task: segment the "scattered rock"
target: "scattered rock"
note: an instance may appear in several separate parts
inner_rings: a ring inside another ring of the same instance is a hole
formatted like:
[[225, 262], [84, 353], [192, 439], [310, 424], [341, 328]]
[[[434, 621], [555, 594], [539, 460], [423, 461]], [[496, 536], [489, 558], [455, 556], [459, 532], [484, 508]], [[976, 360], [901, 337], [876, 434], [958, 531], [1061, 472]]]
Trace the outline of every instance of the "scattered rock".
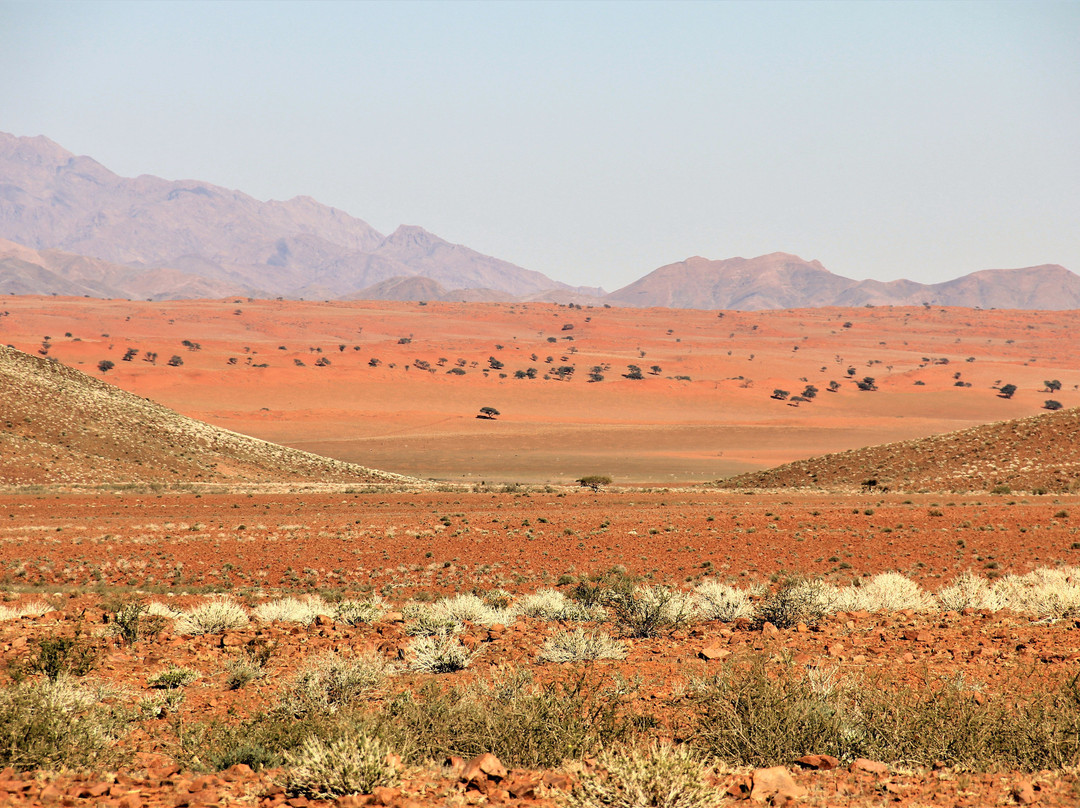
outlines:
[[884, 763], [876, 761], [872, 761], [864, 758], [856, 758], [848, 769], [853, 772], [860, 771], [877, 774], [888, 774], [888, 766]]
[[799, 758], [796, 763], [805, 768], [817, 770], [831, 770], [840, 767], [840, 760], [830, 755], [816, 754], [812, 754]]
[[763, 801], [773, 798], [798, 799], [806, 794], [807, 790], [797, 784], [784, 766], [758, 769], [752, 773], [752, 784], [750, 792], [750, 799], [758, 801]]

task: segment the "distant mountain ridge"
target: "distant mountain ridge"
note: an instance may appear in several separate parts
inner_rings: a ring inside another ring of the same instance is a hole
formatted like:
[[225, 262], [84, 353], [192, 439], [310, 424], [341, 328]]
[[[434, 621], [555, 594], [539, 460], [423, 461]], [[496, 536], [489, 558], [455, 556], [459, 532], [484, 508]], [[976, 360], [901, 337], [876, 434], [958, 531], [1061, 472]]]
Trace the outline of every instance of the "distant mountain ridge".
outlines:
[[947, 282], [928, 285], [907, 280], [884, 282], [873, 280], [858, 281], [828, 272], [818, 261], [807, 261], [787, 253], [775, 253], [751, 259], [737, 258], [714, 260], [695, 257], [659, 268], [635, 282], [604, 297], [604, 303], [624, 306], [749, 310], [835, 306], [892, 305], [926, 305], [1047, 310], [1080, 309], [1080, 277], [1057, 264], [1017, 269], [995, 269], [978, 271]]
[[0, 293], [77, 295], [162, 299], [232, 296], [343, 299], [486, 301], [539, 301], [626, 306], [750, 310], [832, 306], [891, 305], [935, 305], [1056, 310], [1080, 308], [1080, 277], [1059, 265], [980, 271], [942, 283], [858, 281], [831, 273], [821, 263], [785, 253], [719, 260], [694, 257], [659, 268], [609, 295], [600, 288], [573, 286], [440, 238], [417, 226], [403, 225], [385, 237], [363, 221], [302, 195], [286, 202], [262, 202], [240, 192], [192, 180], [170, 181], [151, 176], [123, 179], [89, 157], [75, 156], [44, 136], [26, 138], [0, 133]]
[[[119, 265], [150, 270], [171, 269], [202, 280], [231, 295], [340, 298], [395, 277], [428, 276], [449, 288], [485, 288], [509, 297], [557, 292], [596, 297], [602, 290], [573, 287], [461, 245], [452, 244], [416, 226], [403, 226], [385, 237], [365, 222], [303, 196], [284, 202], [262, 202], [240, 192], [196, 181], [168, 181], [155, 177], [122, 178], [90, 158], [72, 154], [45, 137], [22, 138], [0, 133], [0, 236], [35, 250], [58, 250]], [[148, 296], [191, 296], [176, 288], [191, 283], [175, 277], [168, 289]]]

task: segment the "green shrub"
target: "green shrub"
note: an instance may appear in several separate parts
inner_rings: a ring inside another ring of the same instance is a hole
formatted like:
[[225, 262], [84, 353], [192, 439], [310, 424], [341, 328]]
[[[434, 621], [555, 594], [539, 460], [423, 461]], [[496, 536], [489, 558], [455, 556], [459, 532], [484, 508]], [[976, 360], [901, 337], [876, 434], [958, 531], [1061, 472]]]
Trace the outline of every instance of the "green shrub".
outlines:
[[185, 687], [195, 681], [199, 676], [198, 672], [189, 668], [170, 665], [167, 669], [148, 678], [148, 687], [157, 689], [170, 690]]
[[119, 605], [111, 614], [110, 625], [112, 632], [127, 644], [132, 645], [141, 640], [154, 641], [165, 627], [166, 618], [158, 614], [152, 614], [149, 606], [145, 601], [136, 600]]
[[12, 674], [16, 681], [33, 674], [43, 674], [50, 680], [54, 681], [63, 676], [83, 677], [96, 667], [99, 649], [82, 635], [81, 629], [77, 627], [73, 637], [62, 637], [58, 636], [38, 638], [34, 641], [37, 646], [36, 650], [25, 662], [12, 666]]

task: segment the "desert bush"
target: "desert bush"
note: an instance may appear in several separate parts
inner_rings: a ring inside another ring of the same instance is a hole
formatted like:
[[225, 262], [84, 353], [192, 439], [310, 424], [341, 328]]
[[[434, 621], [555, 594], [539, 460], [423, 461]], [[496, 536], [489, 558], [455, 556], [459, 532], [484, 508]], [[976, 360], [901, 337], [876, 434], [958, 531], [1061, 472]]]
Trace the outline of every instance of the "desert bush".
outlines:
[[435, 603], [433, 609], [458, 623], [470, 622], [475, 624], [488, 626], [497, 623], [504, 623], [508, 621], [506, 614], [487, 605], [482, 598], [472, 594], [461, 594], [449, 598], [445, 598]]
[[469, 651], [456, 636], [449, 634], [437, 634], [414, 638], [408, 648], [408, 665], [410, 670], [436, 674], [453, 672], [467, 668], [481, 651]]
[[361, 696], [381, 686], [394, 671], [392, 667], [376, 652], [372, 652], [349, 658], [339, 656], [333, 652], [322, 655], [310, 660], [284, 686], [281, 695], [282, 708], [296, 716], [314, 712], [331, 713], [351, 703]]
[[149, 677], [147, 683], [150, 688], [170, 690], [185, 687], [195, 681], [199, 676], [198, 672], [189, 668], [170, 665], [167, 669]]
[[628, 636], [640, 638], [653, 637], [676, 629], [695, 619], [697, 615], [693, 598], [685, 593], [663, 586], [640, 586], [620, 593], [610, 600], [610, 607], [614, 621]]
[[868, 582], [859, 587], [848, 587], [837, 590], [833, 606], [837, 610], [854, 611], [861, 610], [872, 612], [895, 612], [909, 609], [921, 612], [933, 607], [933, 599], [915, 582], [896, 572], [888, 572], [876, 575]]
[[284, 785], [288, 793], [319, 799], [331, 799], [340, 795], [360, 793], [369, 794], [377, 787], [394, 785], [398, 780], [398, 770], [388, 759], [392, 752], [389, 746], [377, 737], [350, 731], [338, 737], [325, 740], [316, 736], [307, 737], [298, 750], [285, 752]]
[[702, 583], [694, 591], [696, 609], [702, 620], [718, 620], [724, 622], [730, 622], [740, 618], [749, 618], [753, 616], [753, 607], [747, 593], [742, 590], [723, 584], [717, 581], [710, 580]]
[[28, 681], [0, 689], [0, 765], [18, 770], [105, 769], [114, 768], [123, 761], [123, 753], [116, 743], [129, 721], [129, 717], [119, 710], [106, 704], [88, 686], [73, 683], [67, 676], [54, 679]]
[[245, 627], [250, 621], [244, 608], [227, 596], [216, 596], [193, 609], [179, 613], [176, 623], [176, 629], [178, 633], [195, 635], [220, 633]]
[[696, 751], [686, 746], [674, 746], [670, 744], [654, 744], [645, 749], [616, 747], [603, 750], [597, 757], [597, 769], [582, 771], [578, 784], [559, 801], [574, 808], [702, 808], [710, 808], [720, 802], [721, 794], [706, 779], [709, 767]]
[[999, 599], [992, 593], [990, 585], [985, 579], [966, 570], [955, 578], [952, 583], [940, 590], [936, 595], [944, 610], [960, 611], [966, 608], [980, 609], [985, 608], [996, 609], [1000, 608]]
[[419, 762], [442, 759], [451, 754], [467, 758], [490, 751], [508, 767], [539, 768], [556, 766], [569, 759], [579, 759], [613, 743], [634, 739], [645, 720], [632, 712], [628, 703], [635, 694], [633, 686], [618, 678], [606, 683], [587, 669], [568, 680], [535, 682], [528, 671], [500, 671], [490, 680], [446, 688], [432, 680], [415, 692], [407, 691], [394, 698], [372, 717], [373, 727], [408, 759]]
[[1022, 576], [1008, 575], [993, 584], [990, 595], [999, 606], [1045, 619], [1058, 620], [1080, 615], [1080, 569], [1073, 567], [1064, 567], [1055, 569], [1041, 568]]
[[165, 627], [166, 618], [159, 615], [150, 613], [150, 607], [146, 602], [137, 600], [121, 604], [112, 611], [110, 622], [110, 631], [130, 646], [141, 640], [148, 640], [153, 641]]
[[687, 696], [694, 705], [692, 741], [701, 751], [731, 764], [757, 766], [784, 764], [805, 754], [826, 753], [847, 761], [859, 757], [906, 765], [929, 766], [940, 760], [949, 765], [984, 770], [998, 768], [1029, 771], [1075, 765], [1080, 761], [1080, 690], [1075, 677], [1062, 682], [1057, 690], [1008, 701], [1000, 699], [977, 701], [953, 680], [929, 682], [917, 689], [878, 678], [822, 687], [800, 671], [789, 667], [772, 672], [761, 658], [731, 666], [715, 677], [692, 683]]
[[583, 629], [579, 628], [572, 632], [559, 632], [547, 638], [540, 649], [539, 658], [543, 661], [559, 663], [564, 662], [575, 662], [605, 659], [624, 659], [628, 653], [625, 644], [612, 639], [609, 635], [603, 632], [591, 632], [587, 634]]
[[605, 619], [606, 613], [602, 606], [596, 605], [588, 606], [570, 599], [558, 590], [548, 588], [523, 596], [513, 604], [513, 612], [524, 616], [541, 618], [548, 620], [568, 620], [577, 621], [600, 620]]
[[24, 617], [38, 617], [52, 610], [52, 607], [47, 603], [43, 601], [31, 601], [15, 607], [10, 607], [0, 604], [0, 621], [12, 620]]
[[238, 690], [255, 681], [266, 676], [266, 672], [263, 666], [255, 663], [252, 659], [246, 657], [230, 661], [227, 665], [228, 674], [226, 680], [226, 687], [230, 690]]
[[329, 615], [333, 610], [320, 596], [311, 596], [301, 599], [290, 596], [280, 599], [263, 603], [256, 607], [254, 611], [256, 618], [262, 622], [271, 622], [275, 621], [300, 623], [304, 625], [310, 625], [318, 615]]
[[90, 673], [96, 666], [99, 654], [99, 647], [83, 635], [81, 629], [77, 627], [73, 636], [53, 636], [37, 638], [33, 641], [37, 647], [28, 658], [11, 666], [11, 674], [17, 682], [30, 675], [43, 674], [49, 681], [55, 681], [63, 677], [83, 677]]
[[402, 611], [403, 616], [406, 620], [405, 629], [406, 633], [413, 636], [429, 636], [441, 634], [455, 633], [461, 630], [462, 624], [435, 608], [432, 604], [417, 603], [413, 602], [405, 605]]
[[757, 608], [757, 619], [763, 623], [770, 622], [778, 628], [790, 628], [800, 623], [813, 624], [832, 611], [837, 589], [817, 580], [787, 581], [774, 592], [766, 596]]
[[378, 596], [366, 601], [344, 600], [334, 606], [333, 615], [338, 621], [354, 626], [366, 623], [373, 623], [380, 619], [387, 611], [386, 605]]

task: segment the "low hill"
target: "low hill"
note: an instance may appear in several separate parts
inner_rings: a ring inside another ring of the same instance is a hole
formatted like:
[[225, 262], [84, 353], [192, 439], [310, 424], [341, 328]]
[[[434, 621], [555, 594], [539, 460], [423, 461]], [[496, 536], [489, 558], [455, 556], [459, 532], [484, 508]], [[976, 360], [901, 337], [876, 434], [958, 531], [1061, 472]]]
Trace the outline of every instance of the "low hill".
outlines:
[[858, 281], [829, 272], [821, 263], [785, 253], [774, 253], [754, 258], [709, 259], [698, 257], [660, 267], [637, 281], [602, 298], [605, 303], [624, 306], [741, 310], [745, 311], [836, 306], [915, 306], [919, 305], [1038, 310], [1068, 310], [1080, 308], [1080, 276], [1057, 264], [1015, 269], [981, 270], [943, 283], [925, 284], [907, 280], [885, 282], [873, 280]]
[[1080, 489], [1080, 407], [1016, 420], [998, 422], [934, 436], [829, 454], [725, 479], [717, 483], [723, 488], [782, 488], [847, 489], [861, 487], [909, 491], [989, 491], [1001, 485], [1016, 491], [1074, 492]]
[[419, 480], [370, 469], [281, 446], [214, 427], [117, 388], [64, 365], [0, 345], [0, 485], [135, 483], [237, 483], [306, 482], [423, 484]]

